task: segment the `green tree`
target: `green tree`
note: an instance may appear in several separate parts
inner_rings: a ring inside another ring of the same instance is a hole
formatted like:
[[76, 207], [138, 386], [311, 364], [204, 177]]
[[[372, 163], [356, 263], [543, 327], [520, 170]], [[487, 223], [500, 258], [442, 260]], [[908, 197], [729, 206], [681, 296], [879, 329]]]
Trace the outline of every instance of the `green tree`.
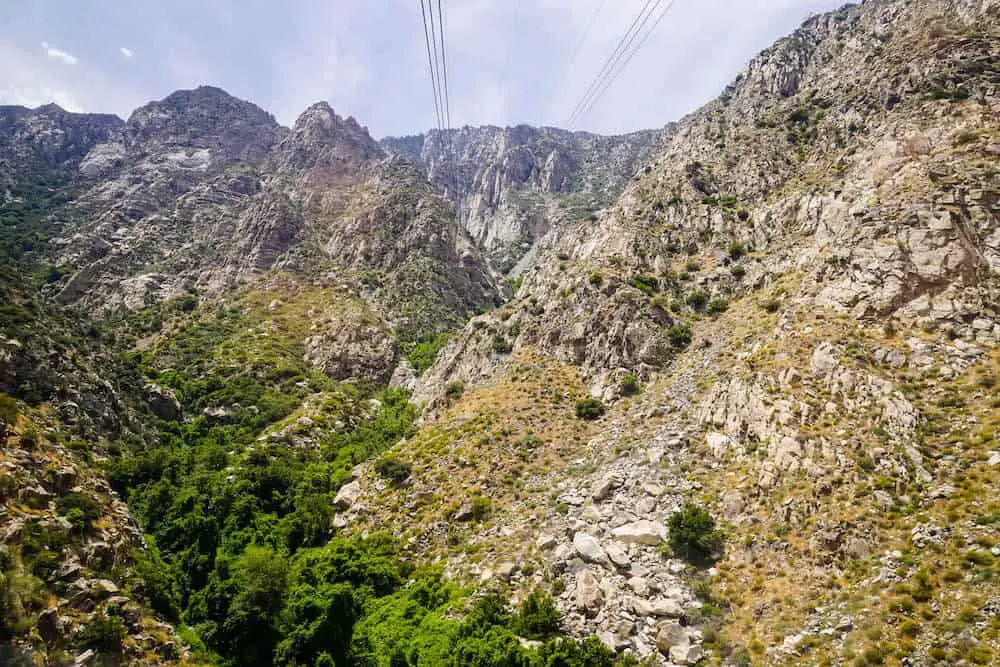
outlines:
[[551, 595], [539, 589], [534, 589], [522, 603], [513, 621], [513, 628], [519, 635], [532, 639], [544, 639], [554, 636], [560, 632], [561, 617], [555, 605]]
[[270, 549], [251, 545], [231, 566], [231, 582], [234, 592], [225, 617], [221, 619], [222, 644], [228, 649], [227, 654], [233, 656], [241, 664], [269, 664], [279, 637], [277, 626], [284, 602], [283, 598], [288, 582], [289, 564], [283, 555]]
[[576, 416], [581, 419], [588, 420], [595, 420], [601, 417], [605, 412], [605, 406], [600, 400], [592, 398], [588, 398], [577, 401], [575, 408]]
[[669, 532], [669, 544], [674, 553], [683, 558], [693, 562], [702, 562], [710, 560], [715, 552], [721, 545], [721, 534], [717, 531], [715, 520], [707, 509], [689, 502], [680, 510], [671, 515], [668, 522]]

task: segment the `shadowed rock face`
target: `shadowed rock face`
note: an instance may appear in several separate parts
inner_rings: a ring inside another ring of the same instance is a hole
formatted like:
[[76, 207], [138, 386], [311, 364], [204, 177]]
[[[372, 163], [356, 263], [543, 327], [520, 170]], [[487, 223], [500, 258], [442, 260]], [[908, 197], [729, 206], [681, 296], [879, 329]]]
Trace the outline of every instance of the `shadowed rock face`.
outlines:
[[99, 114], [77, 114], [66, 112], [56, 105], [50, 104], [33, 110], [15, 106], [0, 106], [0, 198], [7, 199], [9, 188], [17, 182], [37, 179], [40, 175], [54, 172], [76, 174], [81, 164], [94, 148], [120, 136], [125, 124], [115, 116]]
[[350, 283], [365, 273], [375, 287], [368, 295], [390, 326], [411, 326], [422, 336], [450, 327], [497, 298], [497, 290], [479, 250], [456, 222], [453, 209], [433, 189], [421, 172], [388, 155], [353, 118], [342, 119], [324, 102], [308, 108], [290, 130], [279, 126], [269, 114], [214, 87], [178, 92], [136, 110], [125, 124], [113, 117], [79, 116], [49, 106], [34, 111], [6, 107], [0, 115], [0, 144], [4, 160], [37, 169], [62, 168], [72, 193], [67, 204], [50, 216], [52, 262], [74, 270], [59, 290], [59, 301], [101, 309], [135, 309], [192, 291], [216, 295], [272, 270], [291, 272], [305, 280], [333, 272]]
[[[660, 664], [708, 664], [729, 641], [734, 662], [759, 658], [771, 664], [837, 663], [847, 654], [876, 655], [891, 644], [917, 663], [966, 661], [965, 649], [986, 665], [998, 651], [994, 577], [996, 506], [1000, 299], [1000, 4], [995, 0], [873, 0], [817, 17], [752, 60], [718, 99], [662, 131], [608, 138], [544, 128], [471, 128], [375, 142], [363, 127], [320, 103], [285, 130], [257, 108], [214, 89], [181, 92], [138, 110], [128, 122], [45, 109], [0, 109], [0, 159], [20, 166], [8, 180], [51, 169], [64, 193], [40, 228], [56, 271], [42, 293], [100, 313], [195, 293], [205, 299], [188, 316], [222, 327], [226, 313], [249, 313], [212, 352], [243, 350], [244, 328], [266, 343], [280, 333], [298, 361], [339, 381], [361, 378], [415, 387], [414, 400], [427, 408], [416, 431], [380, 455], [411, 472], [403, 485], [390, 484], [373, 464], [360, 464], [328, 503], [338, 511], [331, 525], [351, 536], [386, 530], [463, 582], [509, 586], [519, 595], [550, 580], [565, 630]], [[133, 411], [127, 395], [102, 376], [115, 360], [76, 342], [92, 334], [63, 324], [76, 315], [39, 297], [43, 306], [17, 301], [38, 326], [0, 337], [0, 389], [16, 393], [46, 387], [62, 421], [76, 420], [88, 433], [128, 431]], [[265, 435], [279, 447], [316, 448], [331, 403], [314, 393], [293, 420]], [[677, 512], [693, 502], [726, 521], [723, 533], [677, 546]], [[184, 396], [145, 382], [141, 398], [158, 414], [185, 417]], [[40, 506], [70, 482], [24, 474], [24, 504]], [[255, 406], [226, 404], [198, 413], [221, 422]], [[406, 359], [410, 342], [437, 351], [445, 329], [453, 334], [420, 378], [431, 352]], [[509, 270], [519, 278], [501, 299], [495, 276]], [[721, 559], [714, 570], [682, 562], [683, 558]], [[48, 611], [39, 632], [57, 632]], [[173, 371], [173, 355], [156, 368]]]
[[[479, 322], [464, 333], [474, 339], [500, 326], [518, 333], [511, 347], [537, 348], [582, 368], [596, 394], [611, 397], [624, 372], [654, 373], [671, 366], [669, 329], [713, 300], [729, 300], [753, 294], [789, 272], [803, 277], [797, 297], [863, 319], [898, 317], [914, 326], [945, 327], [968, 339], [992, 340], [997, 323], [998, 216], [996, 179], [987, 165], [996, 150], [996, 100], [1000, 59], [994, 42], [996, 2], [876, 2], [812, 18], [798, 31], [757, 56], [719, 98], [670, 128], [659, 151], [627, 186], [615, 205], [593, 220], [564, 225], [543, 235], [516, 301], [522, 305], [504, 321]], [[452, 379], [470, 382], [494, 376], [498, 359], [472, 340], [456, 340], [426, 379], [425, 400]], [[522, 170], [510, 150], [506, 183], [532, 172], [541, 190], [545, 171]]]
[[455, 204], [460, 222], [499, 271], [508, 272], [532, 250], [536, 241], [549, 231], [580, 220], [613, 202], [633, 175], [655, 152], [664, 133], [657, 131], [640, 132], [617, 137], [607, 137], [552, 128], [536, 128], [522, 125], [513, 128], [469, 127], [402, 138], [387, 138], [382, 143], [388, 151], [408, 156], [423, 167], [431, 181]]

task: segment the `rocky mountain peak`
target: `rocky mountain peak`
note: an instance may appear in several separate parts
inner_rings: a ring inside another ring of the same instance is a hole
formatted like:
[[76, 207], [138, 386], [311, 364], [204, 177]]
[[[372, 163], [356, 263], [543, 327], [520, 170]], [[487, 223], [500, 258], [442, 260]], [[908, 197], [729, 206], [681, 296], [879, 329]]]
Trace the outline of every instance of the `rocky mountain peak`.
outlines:
[[160, 148], [206, 149], [212, 152], [213, 162], [260, 161], [287, 131], [278, 124], [273, 116], [252, 103], [237, 98], [218, 88], [203, 86], [192, 90], [180, 90], [159, 101], [151, 102], [135, 111], [127, 121], [127, 143], [131, 149], [147, 153]]
[[325, 100], [311, 106], [298, 117], [291, 131], [276, 150], [278, 167], [282, 170], [310, 174], [315, 177], [323, 176], [342, 176], [347, 171], [356, 171], [358, 167], [385, 157], [385, 153], [364, 127], [352, 117], [341, 118]]
[[3, 159], [11, 162], [16, 169], [24, 169], [31, 165], [35, 168], [59, 168], [73, 165], [84, 157], [95, 145], [107, 141], [118, 133], [124, 125], [122, 120], [116, 116], [107, 114], [82, 114], [69, 112], [54, 103], [31, 109], [21, 106], [10, 106], [0, 107], [0, 150], [4, 151]]
[[640, 132], [619, 137], [604, 137], [587, 133], [520, 125], [515, 127], [466, 127], [443, 131], [433, 130], [424, 135], [383, 139], [383, 146], [391, 152], [409, 156], [424, 167], [430, 179], [456, 206], [461, 224], [486, 251], [498, 272], [514, 270], [523, 258], [530, 256], [536, 241], [550, 230], [584, 218], [614, 201], [638, 168], [647, 162], [659, 144], [660, 131]]

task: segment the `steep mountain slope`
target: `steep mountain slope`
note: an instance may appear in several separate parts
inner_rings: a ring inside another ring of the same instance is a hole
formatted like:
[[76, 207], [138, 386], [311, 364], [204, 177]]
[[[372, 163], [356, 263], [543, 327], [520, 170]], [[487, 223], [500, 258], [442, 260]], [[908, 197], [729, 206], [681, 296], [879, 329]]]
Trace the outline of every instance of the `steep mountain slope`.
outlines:
[[[258, 108], [210, 88], [178, 92], [121, 120], [70, 115], [53, 108], [3, 110], [5, 306], [0, 312], [0, 392], [0, 420], [3, 514], [2, 638], [58, 664], [91, 648], [132, 661], [240, 664], [653, 665], [991, 665], [1000, 653], [997, 586], [1000, 338], [1000, 4], [995, 0], [873, 0], [813, 19], [754, 59], [720, 98], [663, 131], [609, 139], [553, 130], [480, 128], [375, 142], [359, 124], [318, 103], [285, 130]], [[516, 293], [504, 304], [490, 274], [516, 265]]]
[[[82, 172], [101, 171], [105, 178], [61, 212], [63, 235], [55, 240], [60, 264], [74, 270], [58, 297], [62, 302], [135, 309], [190, 292], [218, 293], [277, 269], [307, 278], [337, 273], [345, 283], [372, 285], [370, 300], [391, 327], [409, 326], [417, 336], [436, 334], [492, 301], [496, 290], [474, 247], [454, 224], [448, 205], [436, 198], [420, 174], [397, 161], [387, 160], [382, 150], [353, 119], [342, 120], [324, 103], [305, 111], [290, 132], [278, 126], [268, 114], [219, 90], [204, 88], [178, 93], [134, 112], [119, 140], [95, 146], [81, 166]], [[373, 218], [392, 221], [392, 226], [371, 224]], [[405, 290], [416, 285], [421, 297]]]
[[[541, 253], [512, 302], [473, 321], [443, 351], [415, 394], [437, 419], [390, 454], [413, 465], [412, 489], [392, 489], [371, 476], [360, 484], [359, 511], [344, 518], [365, 527], [385, 516], [372, 508], [397, 507], [397, 531], [470, 577], [510, 579], [516, 589], [555, 577], [569, 625], [645, 656], [659, 653], [685, 665], [702, 643], [717, 656], [744, 664], [989, 664], [998, 651], [994, 577], [998, 406], [993, 394], [1000, 337], [997, 156], [1000, 11], [996, 2], [943, 0], [926, 2], [870, 2], [816, 18], [756, 58], [720, 98], [678, 123], [660, 152], [608, 213], [541, 238]], [[692, 569], [656, 554], [674, 510], [693, 500], [727, 521], [725, 553], [711, 571]], [[486, 527], [458, 523], [460, 504], [490, 497], [493, 515]], [[582, 433], [566, 426], [602, 410], [608, 414]], [[688, 630], [674, 627], [675, 616], [687, 618]]]
[[[135, 112], [128, 122], [68, 114], [57, 109], [13, 110], [4, 145], [12, 168], [3, 212], [4, 284], [2, 383], [4, 542], [0, 595], [5, 661], [22, 661], [35, 654], [54, 664], [125, 660], [130, 663], [312, 664], [318, 660], [381, 660], [399, 650], [385, 632], [399, 628], [370, 609], [413, 604], [440, 618], [428, 637], [449, 644], [434, 653], [506, 651], [526, 662], [550, 653], [610, 655], [598, 644], [561, 640], [550, 615], [543, 630], [523, 631], [548, 640], [540, 649], [519, 647], [510, 617], [493, 597], [480, 604], [431, 570], [415, 572], [390, 541], [332, 538], [332, 510], [353, 469], [412, 431], [415, 407], [387, 383], [412, 383], [414, 369], [427, 366], [447, 332], [500, 297], [481, 255], [417, 165], [386, 154], [353, 119], [343, 120], [324, 103], [309, 108], [290, 131], [279, 127], [268, 114], [215, 88], [174, 93]], [[415, 576], [430, 594], [412, 600], [402, 585]], [[322, 586], [314, 580], [316, 567], [328, 574]]]
[[519, 126], [514, 128], [470, 127], [382, 141], [387, 150], [411, 157], [424, 168], [430, 180], [454, 203], [461, 224], [502, 273], [508, 273], [533, 249], [535, 242], [551, 230], [579, 220], [613, 203], [628, 181], [656, 150], [664, 132], [644, 131], [618, 137], [608, 137], [556, 129]]

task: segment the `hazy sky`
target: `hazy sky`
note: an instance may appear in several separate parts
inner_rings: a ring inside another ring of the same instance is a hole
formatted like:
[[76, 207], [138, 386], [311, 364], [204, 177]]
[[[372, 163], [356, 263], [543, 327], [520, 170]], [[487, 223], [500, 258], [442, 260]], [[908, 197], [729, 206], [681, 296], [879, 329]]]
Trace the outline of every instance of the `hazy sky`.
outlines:
[[[327, 99], [340, 114], [356, 116], [376, 137], [420, 132], [435, 124], [418, 0], [0, 0], [0, 104], [38, 105], [53, 101], [68, 109], [127, 115], [136, 107], [178, 89], [211, 83], [258, 104], [288, 125], [310, 103]], [[570, 112], [646, 0], [445, 0], [453, 125], [528, 123], [565, 126]], [[679, 0], [604, 99], [574, 127], [609, 133], [662, 126], [716, 96], [750, 57], [795, 28], [811, 14], [836, 8], [843, 2], [832, 0]]]

